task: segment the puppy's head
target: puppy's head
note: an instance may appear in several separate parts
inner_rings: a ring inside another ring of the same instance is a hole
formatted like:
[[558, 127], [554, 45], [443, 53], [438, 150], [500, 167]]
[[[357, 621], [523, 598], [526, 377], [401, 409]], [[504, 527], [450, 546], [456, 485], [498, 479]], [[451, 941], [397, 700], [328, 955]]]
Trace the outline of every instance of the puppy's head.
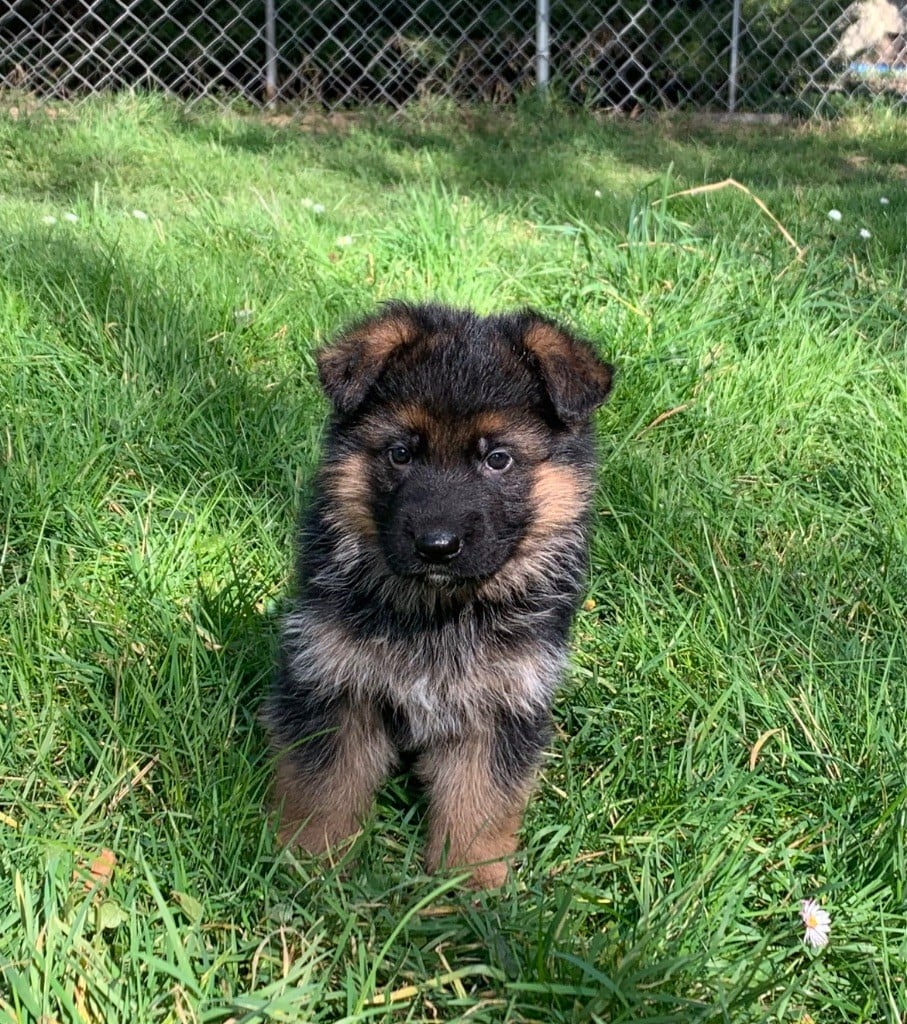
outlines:
[[318, 355], [321, 382], [335, 410], [323, 481], [329, 504], [328, 519], [337, 530], [353, 533], [379, 550], [391, 572], [441, 587], [493, 578], [529, 541], [571, 526], [585, 517], [593, 463], [588, 419], [611, 388], [612, 368], [599, 360], [592, 347], [549, 320], [530, 312], [481, 318], [469, 312], [436, 306], [412, 306], [394, 303], [377, 316], [356, 325]]

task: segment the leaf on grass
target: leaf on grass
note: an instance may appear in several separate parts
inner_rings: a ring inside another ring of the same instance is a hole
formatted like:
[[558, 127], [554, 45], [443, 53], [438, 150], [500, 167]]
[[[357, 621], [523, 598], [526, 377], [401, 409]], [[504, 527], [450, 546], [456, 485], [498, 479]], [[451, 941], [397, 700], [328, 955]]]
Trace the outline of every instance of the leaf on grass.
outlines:
[[81, 882], [86, 892], [105, 887], [110, 884], [116, 865], [116, 855], [112, 850], [104, 848], [90, 864], [77, 866], [73, 873], [72, 878], [73, 884]]
[[689, 403], [683, 403], [661, 413], [657, 416], [641, 430], [636, 435], [637, 440], [641, 439], [646, 433], [658, 426], [670, 418], [676, 415], [686, 411], [690, 408]]
[[79, 1020], [86, 1024], [104, 1024], [104, 1019], [99, 1013], [89, 995], [87, 981], [85, 975], [79, 975], [76, 979], [73, 990], [73, 1000]]
[[203, 905], [199, 900], [187, 893], [173, 890], [171, 895], [180, 908], [192, 924], [197, 924], [202, 918], [204, 911]]
[[498, 959], [509, 980], [513, 981], [519, 977], [521, 972], [519, 963], [512, 950], [507, 938], [501, 932], [496, 932], [494, 936], [494, 948]]
[[782, 732], [782, 728], [774, 728], [761, 734], [751, 749], [749, 760], [749, 770], [753, 771], [756, 766], [760, 752], [765, 743], [774, 735]]
[[116, 901], [108, 899], [103, 901], [97, 908], [96, 922], [98, 931], [114, 929], [127, 922], [129, 918], [128, 914]]
[[657, 206], [665, 201], [683, 196], [695, 196], [728, 188], [734, 188], [746, 195], [769, 219], [779, 231], [785, 240], [795, 250], [798, 260], [802, 260], [805, 255], [805, 251], [772, 213], [761, 199], [755, 195], [744, 185], [732, 178], [727, 178], [721, 181], [709, 183], [689, 188], [664, 197], [655, 201], [652, 205]]
[[365, 1006], [382, 1006], [410, 1000], [419, 995], [419, 989], [417, 986], [410, 984], [386, 993], [380, 993], [365, 1002]]
[[210, 631], [207, 630], [198, 623], [194, 623], [194, 627], [198, 635], [202, 640], [204, 645], [207, 650], [215, 651], [219, 651], [223, 649], [223, 644], [219, 643]]

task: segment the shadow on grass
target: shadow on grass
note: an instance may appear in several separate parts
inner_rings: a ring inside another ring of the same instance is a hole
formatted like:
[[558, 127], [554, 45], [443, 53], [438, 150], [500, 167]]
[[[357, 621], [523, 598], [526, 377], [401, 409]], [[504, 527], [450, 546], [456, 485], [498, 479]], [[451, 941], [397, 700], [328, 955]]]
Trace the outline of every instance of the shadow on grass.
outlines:
[[[226, 673], [243, 704], [242, 727], [251, 735], [273, 664], [277, 606], [266, 597], [290, 559], [298, 467], [312, 463], [305, 441], [313, 434], [311, 406], [301, 399], [298, 380], [275, 388], [245, 367], [242, 327], [225, 326], [218, 302], [202, 294], [178, 293], [120, 252], [65, 235], [38, 232], [0, 235], [0, 271], [23, 312], [21, 332], [6, 363], [7, 383], [17, 405], [9, 420], [11, 453], [0, 478], [0, 507], [8, 508], [6, 541], [14, 567], [23, 567], [20, 586], [32, 586], [26, 569], [41, 546], [67, 560], [97, 564], [99, 575], [84, 596], [87, 610], [109, 589], [120, 590], [124, 621], [147, 600], [144, 621], [134, 622], [124, 637], [111, 625], [113, 649], [134, 647], [147, 630], [168, 650], [167, 633], [185, 635], [176, 648], [204, 647], [211, 674], [195, 684], [216, 698]], [[154, 562], [173, 563], [174, 587], [159, 582], [168, 570]], [[137, 555], [134, 568], [128, 551], [143, 549], [149, 540], [153, 555]], [[228, 669], [213, 664], [219, 658], [229, 658]], [[173, 607], [171, 590], [179, 595], [180, 607]], [[111, 700], [119, 683], [111, 679]]]
[[392, 115], [369, 111], [346, 115], [235, 119], [226, 125], [187, 114], [177, 122], [179, 130], [194, 139], [260, 155], [285, 151], [297, 152], [336, 172], [354, 174], [379, 186], [414, 184], [425, 179], [425, 156], [432, 157], [446, 183], [465, 191], [502, 192], [516, 198], [552, 188], [567, 192], [585, 184], [598, 165], [604, 186], [630, 197], [640, 185], [640, 177], [660, 176], [671, 166], [677, 179], [689, 184], [738, 176], [754, 187], [828, 186], [881, 183], [907, 178], [900, 120], [894, 118], [862, 131], [852, 131], [846, 123], [748, 123], [709, 115], [676, 112], [631, 120], [621, 116], [529, 103], [517, 108], [416, 108]]
[[[292, 173], [292, 168], [323, 169], [366, 188], [400, 187], [436, 179], [462, 192], [503, 196], [522, 203], [546, 194], [587, 196], [595, 186], [628, 203], [646, 181], [669, 170], [682, 186], [734, 177], [759, 190], [879, 185], [907, 178], [902, 139], [903, 120], [895, 115], [864, 121], [861, 129], [847, 122], [750, 124], [690, 113], [653, 114], [639, 120], [528, 101], [515, 108], [422, 106], [396, 113], [373, 111], [328, 115], [230, 115], [183, 109], [173, 102], [151, 98], [140, 119], [100, 100], [68, 119], [48, 119], [39, 114], [1, 126], [14, 162], [7, 158], [5, 172], [12, 192], [59, 200], [88, 199], [96, 183], [141, 183], [167, 172], [167, 137], [189, 144], [181, 159], [197, 161], [202, 186], [216, 150], [245, 154], [259, 162], [275, 161], [274, 176]], [[104, 117], [105, 131], [82, 131], [82, 122]]]

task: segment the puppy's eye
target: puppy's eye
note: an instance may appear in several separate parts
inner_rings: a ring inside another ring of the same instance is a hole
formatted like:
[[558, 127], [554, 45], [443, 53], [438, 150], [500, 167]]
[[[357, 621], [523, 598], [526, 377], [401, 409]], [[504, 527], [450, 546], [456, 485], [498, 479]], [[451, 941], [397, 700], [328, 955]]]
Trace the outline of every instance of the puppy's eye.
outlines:
[[489, 469], [497, 473], [503, 472], [510, 468], [513, 462], [512, 456], [505, 449], [496, 449], [490, 453], [485, 459], [485, 466]]
[[394, 444], [387, 451], [388, 458], [391, 463], [396, 466], [402, 466], [407, 464], [412, 460], [412, 455], [409, 448], [402, 444]]

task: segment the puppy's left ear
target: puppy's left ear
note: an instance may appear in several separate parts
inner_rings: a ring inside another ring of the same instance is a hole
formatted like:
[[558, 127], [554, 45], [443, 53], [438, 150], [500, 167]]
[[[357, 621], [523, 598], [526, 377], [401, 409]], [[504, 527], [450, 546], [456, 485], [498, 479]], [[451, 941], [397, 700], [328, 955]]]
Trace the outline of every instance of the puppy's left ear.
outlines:
[[589, 343], [574, 336], [552, 321], [533, 313], [528, 313], [528, 324], [523, 337], [523, 344], [534, 360], [559, 418], [568, 426], [578, 425], [587, 419], [596, 408], [604, 402], [611, 390], [614, 368], [600, 359]]

